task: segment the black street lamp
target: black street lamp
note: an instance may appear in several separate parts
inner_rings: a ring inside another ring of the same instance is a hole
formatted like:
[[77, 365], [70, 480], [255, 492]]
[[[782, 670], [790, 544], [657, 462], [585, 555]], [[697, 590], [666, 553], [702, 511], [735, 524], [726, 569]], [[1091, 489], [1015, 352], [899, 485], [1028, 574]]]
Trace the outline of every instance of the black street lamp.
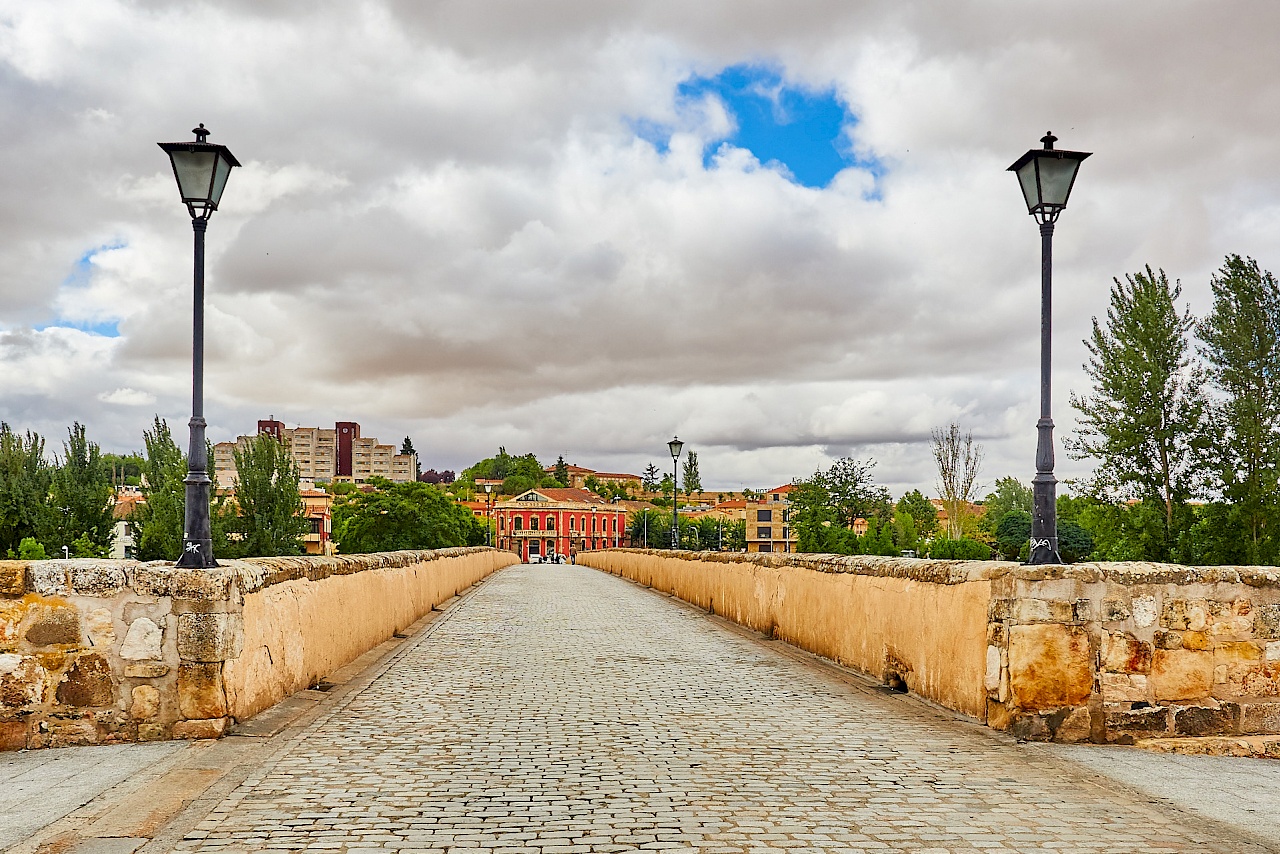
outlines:
[[194, 131], [195, 141], [158, 144], [169, 156], [183, 203], [189, 208], [194, 234], [193, 397], [189, 447], [189, 469], [186, 479], [183, 549], [176, 566], [186, 568], [206, 568], [218, 566], [213, 556], [210, 512], [210, 486], [203, 403], [204, 289], [204, 239], [208, 219], [217, 207], [231, 169], [240, 165], [226, 146], [206, 142], [209, 133], [201, 123]]
[[684, 444], [676, 437], [667, 443], [673, 460], [673, 500], [671, 549], [676, 549], [680, 548], [678, 525], [678, 484], [679, 480], [678, 461]]
[[492, 506], [492, 493], [493, 485], [485, 482], [484, 487], [486, 494], [487, 534], [488, 545], [492, 547], [493, 543]]
[[1091, 153], [1056, 150], [1053, 146], [1058, 139], [1050, 131], [1040, 140], [1044, 148], [1029, 150], [1007, 169], [1017, 174], [1029, 212], [1040, 225], [1042, 256], [1041, 377], [1041, 410], [1037, 425], [1036, 473], [1033, 479], [1033, 515], [1028, 564], [1061, 564], [1056, 527], [1056, 481], [1054, 474], [1053, 422], [1051, 416], [1052, 239], [1056, 218], [1066, 206], [1080, 163]]

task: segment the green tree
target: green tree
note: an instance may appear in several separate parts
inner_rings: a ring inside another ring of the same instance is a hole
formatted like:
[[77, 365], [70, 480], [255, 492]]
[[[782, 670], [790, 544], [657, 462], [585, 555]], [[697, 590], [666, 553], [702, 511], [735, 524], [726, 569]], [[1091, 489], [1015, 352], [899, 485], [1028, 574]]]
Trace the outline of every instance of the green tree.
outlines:
[[33, 537], [24, 537], [20, 542], [18, 550], [17, 557], [22, 560], [47, 560], [48, 556], [44, 546]]
[[561, 454], [557, 459], [554, 469], [554, 477], [561, 487], [568, 487], [570, 482], [569, 469], [567, 462]]
[[1023, 546], [1029, 543], [1032, 525], [1032, 514], [1030, 510], [1019, 507], [1008, 510], [1003, 514], [994, 530], [997, 552], [1006, 559], [1015, 559], [1020, 553]]
[[659, 471], [655, 464], [649, 462], [644, 469], [642, 475], [642, 486], [646, 492], [653, 492], [658, 491], [658, 486], [660, 482]]
[[7, 423], [0, 421], [0, 554], [15, 554], [24, 539], [37, 538], [49, 528], [49, 491], [52, 478], [52, 470], [44, 455], [45, 443], [39, 435], [29, 431], [25, 435], [14, 432]]
[[683, 490], [687, 494], [702, 492], [700, 477], [698, 456], [695, 451], [688, 451], [682, 470]]
[[903, 495], [896, 506], [898, 510], [902, 510], [911, 515], [914, 520], [917, 531], [920, 537], [929, 539], [938, 529], [938, 516], [937, 509], [928, 498], [923, 495], [919, 490], [913, 490]]
[[430, 549], [485, 544], [485, 524], [464, 507], [449, 499], [438, 486], [421, 482], [392, 483], [382, 478], [371, 478], [372, 492], [355, 492], [342, 497], [334, 504], [334, 539], [343, 553], [353, 554], [410, 549]]
[[1028, 486], [1024, 485], [1017, 479], [1011, 476], [996, 479], [995, 490], [987, 495], [984, 501], [984, 513], [982, 523], [983, 528], [992, 532], [996, 531], [1005, 514], [1015, 510], [1031, 513], [1033, 508], [1033, 490]]
[[1231, 254], [1211, 280], [1213, 310], [1197, 327], [1209, 376], [1222, 395], [1210, 412], [1212, 451], [1209, 455], [1211, 486], [1237, 509], [1230, 517], [1241, 522], [1247, 544], [1243, 561], [1249, 564], [1276, 562], [1280, 520], [1277, 496], [1280, 492], [1280, 283], [1253, 260]]
[[1163, 509], [1160, 536], [1146, 542], [1151, 551], [1138, 557], [1156, 560], [1173, 560], [1187, 500], [1199, 492], [1206, 447], [1204, 424], [1206, 405], [1202, 370], [1190, 358], [1189, 333], [1195, 323], [1188, 310], [1180, 314], [1175, 305], [1181, 294], [1180, 283], [1170, 284], [1163, 270], [1156, 273], [1148, 265], [1143, 272], [1114, 280], [1105, 327], [1094, 317], [1091, 337], [1085, 342], [1091, 356], [1084, 369], [1096, 385], [1091, 396], [1071, 395], [1071, 402], [1079, 413], [1079, 428], [1066, 446], [1076, 459], [1092, 458], [1099, 461], [1090, 486], [1095, 494], [1115, 500], [1133, 497]]
[[109, 471], [103, 460], [99, 446], [87, 439], [85, 426], [76, 421], [68, 431], [68, 438], [64, 443], [64, 453], [53, 472], [50, 487], [50, 500], [53, 512], [47, 515], [51, 521], [48, 532], [41, 539], [48, 550], [57, 552], [84, 536], [102, 554], [108, 553], [114, 531], [114, 492]]
[[934, 559], [951, 560], [989, 560], [991, 556], [991, 548], [981, 542], [970, 538], [953, 539], [944, 537], [939, 537], [930, 544], [929, 557]]
[[[506, 481], [513, 478], [520, 478], [516, 483], [527, 484], [520, 492], [540, 486], [544, 479], [548, 479], [542, 465], [533, 454], [514, 456], [508, 453], [505, 447], [500, 447], [497, 456], [479, 461], [458, 474], [457, 480], [474, 484], [476, 478], [499, 480]], [[518, 493], [508, 491], [504, 482], [504, 494], [512, 495]]]
[[287, 446], [270, 434], [258, 434], [243, 449], [238, 447], [233, 451], [237, 475], [235, 498], [238, 517], [233, 524], [238, 536], [228, 544], [229, 555], [259, 557], [300, 554], [303, 550], [302, 537], [310, 528], [299, 492], [299, 472]]
[[864, 545], [852, 530], [856, 520], [865, 519], [888, 523], [892, 518], [888, 491], [874, 483], [872, 472], [874, 461], [862, 461], [850, 458], [843, 458], [835, 461], [829, 469], [818, 471], [808, 479], [794, 481], [790, 497], [790, 524], [796, 530], [798, 551], [806, 552], [850, 554], [861, 553]]
[[596, 494], [602, 494], [603, 490], [600, 483], [594, 475], [588, 475], [584, 480], [584, 485], [586, 489]]
[[[143, 489], [145, 501], [136, 507], [131, 524], [134, 532], [136, 553], [139, 560], [174, 560], [181, 554], [183, 539], [185, 496], [186, 457], [174, 441], [166, 421], [157, 415], [150, 430], [144, 431], [144, 462], [142, 470], [146, 484]], [[215, 555], [218, 543], [215, 535]]]
[[920, 538], [915, 518], [900, 504], [895, 508], [892, 527], [894, 544], [899, 551], [906, 550], [918, 551], [920, 546]]
[[102, 456], [103, 462], [111, 473], [111, 482], [117, 486], [138, 486], [145, 462], [144, 457], [139, 453], [119, 454], [104, 452]]
[[1059, 541], [1059, 552], [1062, 559], [1068, 563], [1073, 563], [1088, 558], [1094, 549], [1092, 534], [1075, 521], [1067, 520], [1058, 522], [1057, 529]]

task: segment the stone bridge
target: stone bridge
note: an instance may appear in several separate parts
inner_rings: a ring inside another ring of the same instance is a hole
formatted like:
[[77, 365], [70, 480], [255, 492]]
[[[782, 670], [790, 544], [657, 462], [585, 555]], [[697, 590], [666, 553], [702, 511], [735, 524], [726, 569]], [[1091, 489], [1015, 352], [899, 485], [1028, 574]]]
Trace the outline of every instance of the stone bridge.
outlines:
[[[0, 562], [0, 730], [9, 749], [231, 736], [173, 755], [133, 787], [115, 787], [15, 846], [14, 851], [420, 850], [611, 851], [677, 848], [723, 851], [976, 850], [1270, 851], [1266, 836], [1179, 811], [1014, 740], [1117, 743], [1188, 752], [1277, 755], [1280, 587], [1273, 570], [1105, 564], [1029, 568], [1007, 563], [614, 550], [579, 556], [588, 567], [510, 567], [512, 556], [485, 548], [337, 558], [258, 559], [203, 572], [123, 561]], [[1227, 804], [1201, 779], [1195, 799], [1238, 811], [1251, 784], [1233, 786]], [[110, 838], [114, 848], [75, 848]], [[1082, 746], [1073, 761], [1106, 749]]]

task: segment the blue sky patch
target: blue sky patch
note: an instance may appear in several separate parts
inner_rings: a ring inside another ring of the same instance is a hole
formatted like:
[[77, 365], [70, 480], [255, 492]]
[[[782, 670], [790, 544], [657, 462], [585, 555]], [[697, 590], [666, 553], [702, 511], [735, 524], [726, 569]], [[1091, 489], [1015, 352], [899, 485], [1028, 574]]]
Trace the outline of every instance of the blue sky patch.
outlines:
[[[762, 164], [775, 163], [785, 168], [799, 185], [820, 188], [827, 186], [839, 171], [852, 165], [869, 170], [878, 177], [885, 171], [877, 161], [861, 161], [855, 158], [843, 129], [858, 120], [837, 97], [834, 88], [811, 90], [787, 83], [776, 68], [751, 64], [731, 65], [712, 77], [693, 76], [677, 86], [677, 101], [700, 101], [710, 94], [721, 101], [733, 117], [735, 128], [727, 138], [709, 141], [704, 154], [704, 163], [709, 166], [722, 142], [750, 151]], [[654, 144], [660, 153], [666, 153], [672, 129], [641, 120], [633, 125], [638, 136]]]
[[[65, 295], [69, 291], [86, 289], [90, 286], [94, 265], [93, 260], [96, 255], [124, 248], [127, 244], [121, 240], [90, 249], [81, 255], [74, 264], [72, 271], [63, 281], [61, 287], [61, 294]], [[119, 337], [118, 318], [86, 320], [77, 320], [58, 317], [46, 325], [34, 327], [38, 331], [53, 327], [73, 328], [104, 337]]]

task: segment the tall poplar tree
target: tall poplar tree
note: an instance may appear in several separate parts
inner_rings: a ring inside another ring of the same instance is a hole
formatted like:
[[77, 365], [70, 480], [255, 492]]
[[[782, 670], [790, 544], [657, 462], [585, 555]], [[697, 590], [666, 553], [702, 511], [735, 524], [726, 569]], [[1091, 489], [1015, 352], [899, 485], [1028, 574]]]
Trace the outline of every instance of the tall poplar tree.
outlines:
[[1272, 274], [1261, 269], [1255, 260], [1231, 254], [1211, 280], [1213, 309], [1197, 328], [1210, 378], [1222, 395], [1211, 410], [1210, 484], [1232, 505], [1243, 529], [1248, 564], [1274, 561], [1277, 556], [1280, 489], [1280, 286]]
[[299, 473], [288, 447], [271, 435], [263, 433], [254, 437], [243, 450], [238, 447], [234, 451], [237, 479], [235, 498], [239, 516], [236, 526], [240, 535], [228, 548], [236, 556], [266, 556], [300, 554], [303, 550], [301, 538], [310, 527], [299, 491]]
[[682, 474], [683, 490], [686, 494], [699, 493], [702, 489], [697, 452], [689, 451], [684, 464]]
[[1163, 270], [1154, 273], [1148, 264], [1144, 271], [1114, 280], [1105, 325], [1094, 318], [1091, 336], [1084, 341], [1091, 356], [1083, 368], [1096, 385], [1091, 395], [1071, 395], [1071, 404], [1080, 413], [1076, 435], [1065, 444], [1076, 459], [1092, 458], [1098, 461], [1091, 486], [1096, 494], [1114, 501], [1136, 497], [1159, 511], [1160, 535], [1148, 547], [1147, 559], [1170, 560], [1174, 556], [1177, 537], [1188, 524], [1186, 502], [1200, 491], [1205, 444], [1204, 422], [1206, 411], [1203, 369], [1193, 363], [1189, 335], [1195, 323], [1188, 309], [1180, 314], [1175, 304], [1181, 295], [1180, 282], [1170, 283]]
[[49, 527], [49, 493], [52, 470], [44, 456], [44, 439], [29, 430], [25, 435], [13, 431], [7, 423], [0, 421], [0, 559], [11, 551], [16, 555], [23, 538], [37, 538]]
[[63, 546], [72, 547], [79, 539], [95, 556], [107, 556], [114, 531], [114, 506], [111, 474], [98, 445], [87, 439], [85, 426], [76, 421], [69, 429], [63, 456], [53, 473], [50, 489], [51, 513], [51, 531], [42, 539], [49, 553], [58, 553]]

